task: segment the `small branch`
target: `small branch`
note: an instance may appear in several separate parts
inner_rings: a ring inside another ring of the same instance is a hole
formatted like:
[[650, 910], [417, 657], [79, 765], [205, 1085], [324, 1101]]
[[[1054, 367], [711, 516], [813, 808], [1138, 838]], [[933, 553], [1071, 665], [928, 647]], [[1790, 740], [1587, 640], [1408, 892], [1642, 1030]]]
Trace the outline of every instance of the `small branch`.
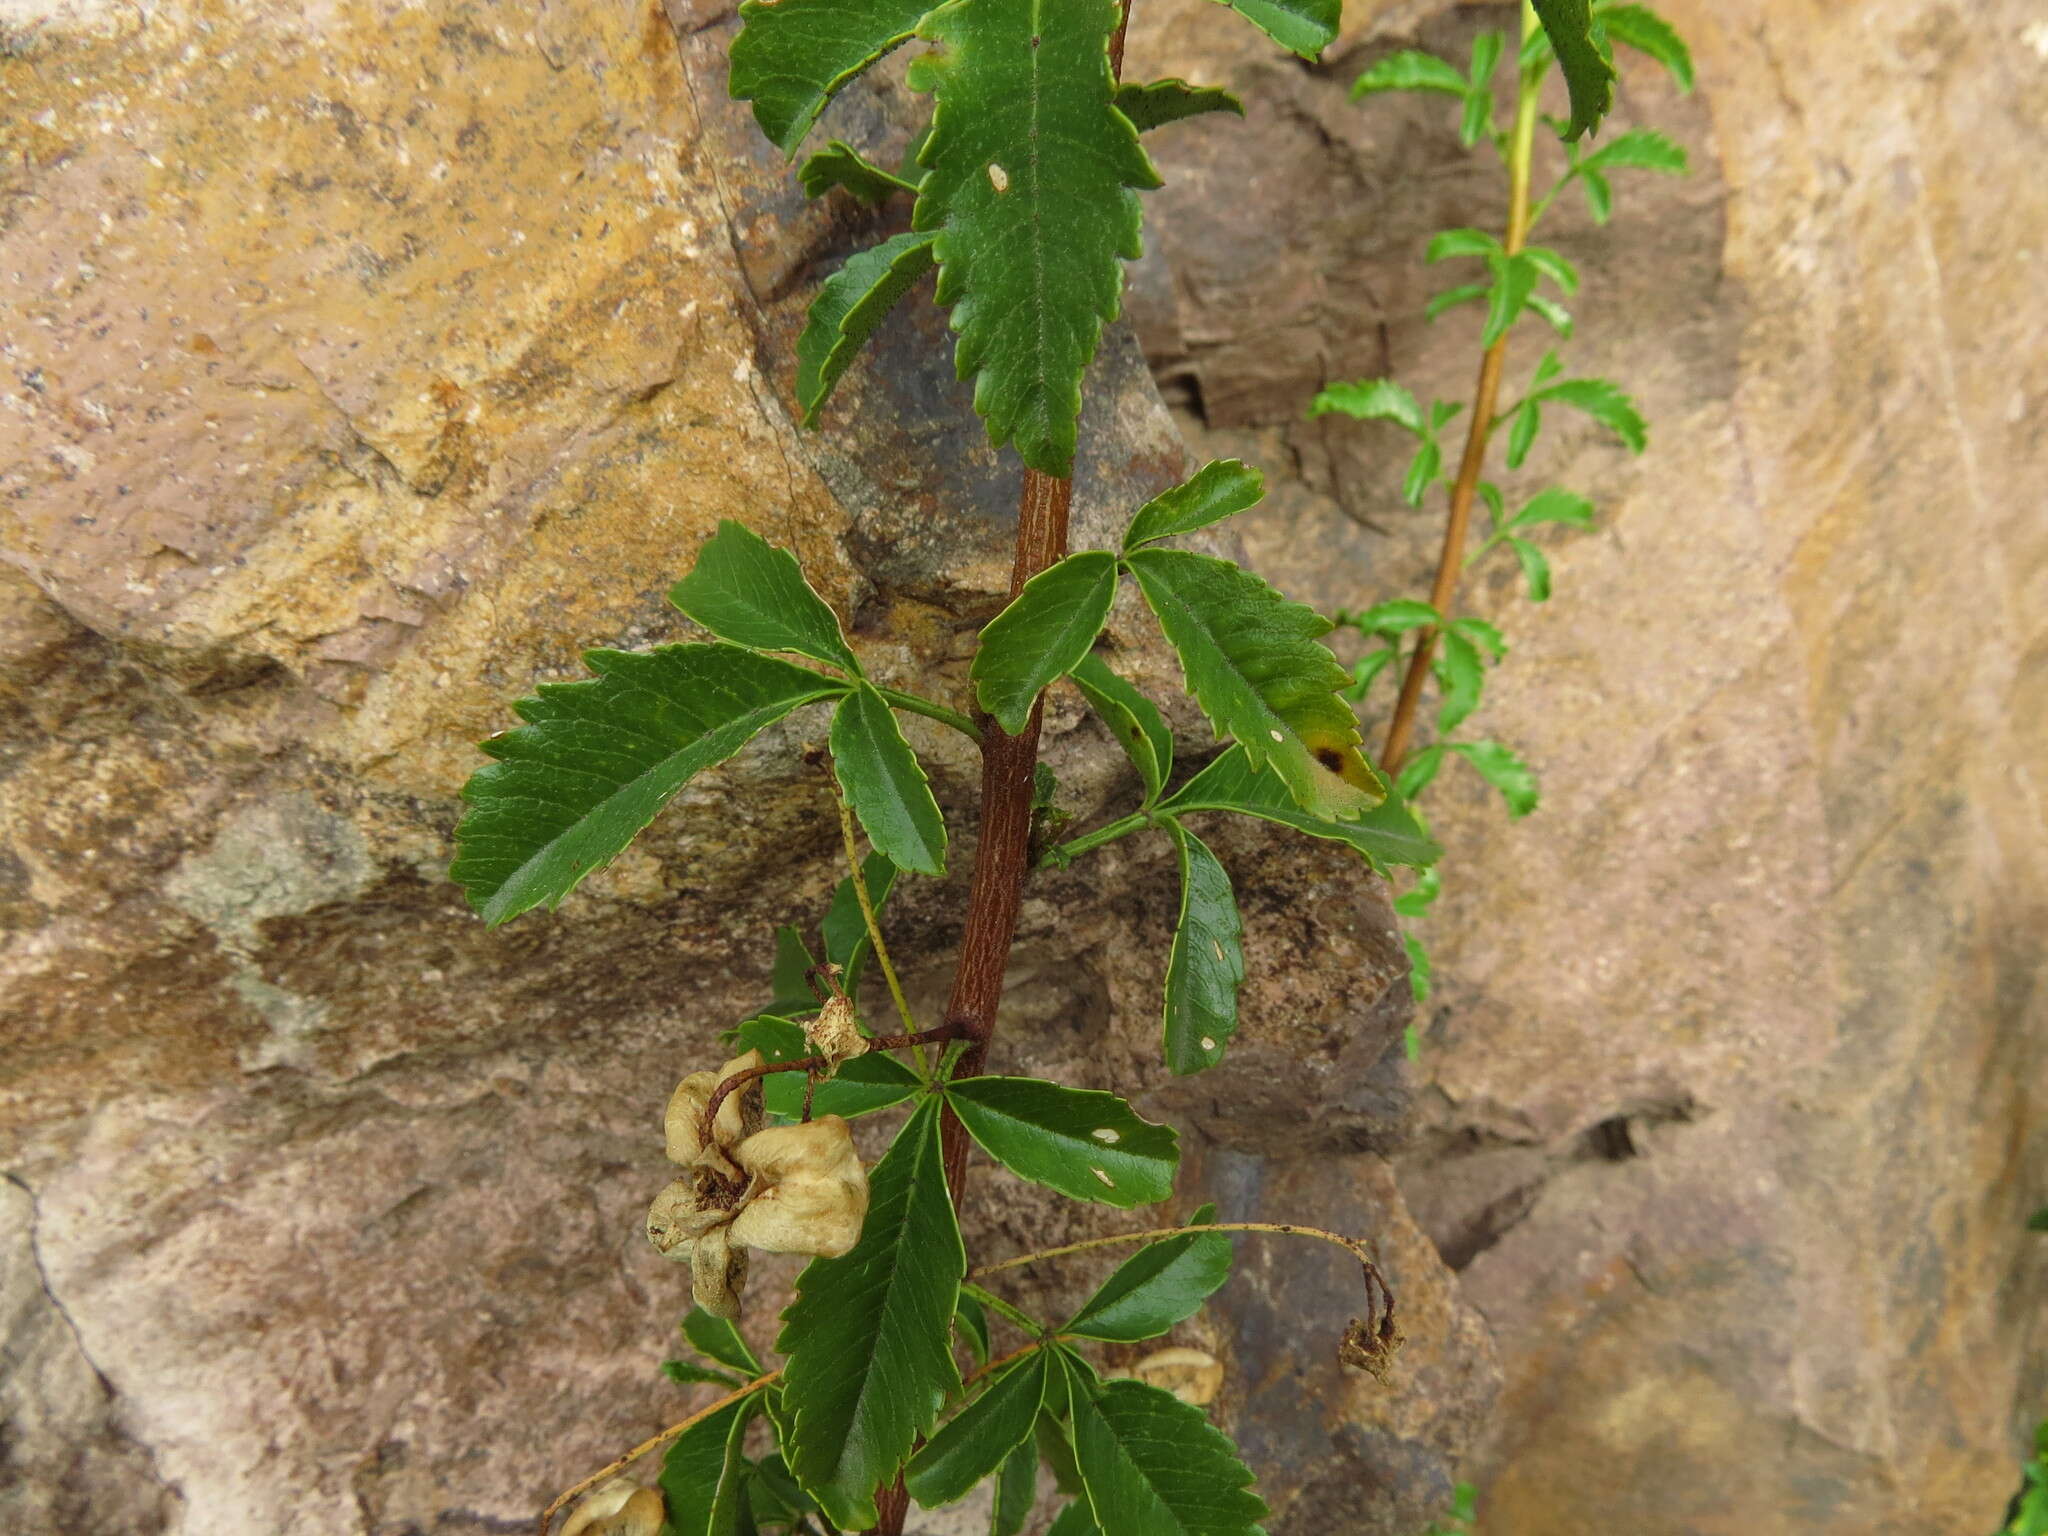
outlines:
[[982, 735], [980, 727], [969, 717], [916, 695], [878, 686], [876, 690], [891, 705], [904, 711], [921, 715], [948, 726], [978, 742]]
[[[915, 1033], [916, 1025], [881, 931], [865, 878], [858, 852], [853, 813], [835, 778], [833, 784], [850, 878], [869, 938], [906, 1032]], [[913, 1048], [921, 1072], [927, 1069], [921, 1045]]]
[[991, 1361], [970, 1374], [963, 1385], [969, 1384], [992, 1374], [1007, 1365], [1055, 1342], [1052, 1337], [1036, 1340]]
[[[1437, 612], [1448, 617], [1462, 571], [1472, 509], [1492, 432], [1508, 337], [1505, 333], [1483, 355], [1475, 388], [1464, 451], [1452, 490], [1444, 540], [1430, 600]], [[1529, 197], [1534, 131], [1538, 116], [1540, 73], [1522, 70], [1518, 78], [1517, 117], [1509, 156], [1510, 204], [1503, 248], [1510, 257], [1520, 252], [1526, 241], [1530, 219]], [[1397, 775], [1407, 754], [1439, 633], [1433, 626], [1419, 629], [1381, 756], [1381, 766], [1389, 777]], [[1523, 43], [1538, 24], [1533, 8], [1523, 4]]]
[[779, 1369], [764, 1374], [660, 1432], [559, 1495], [542, 1513], [537, 1528], [537, 1536], [547, 1536], [554, 1515], [577, 1497], [717, 1412], [778, 1380], [782, 1374]]
[[[821, 1070], [830, 1064], [824, 1056], [811, 1056], [787, 1061], [767, 1063], [740, 1071], [722, 1080], [714, 1090], [707, 1104], [703, 1119], [705, 1144], [713, 1142], [712, 1131], [720, 1108], [730, 1094], [763, 1077], [780, 1072]], [[960, 1032], [952, 1025], [942, 1025], [923, 1031], [909, 1034], [872, 1037], [868, 1043], [868, 1050], [918, 1049], [927, 1044], [941, 1044], [958, 1038]]]
[[969, 1270], [968, 1279], [977, 1280], [1001, 1272], [1041, 1261], [1108, 1246], [1217, 1232], [1248, 1232], [1312, 1237], [1344, 1248], [1368, 1267], [1377, 1268], [1370, 1252], [1362, 1242], [1322, 1229], [1292, 1224], [1241, 1222], [1237, 1223], [1210, 1223], [1154, 1229], [1090, 1239], [1024, 1254]]

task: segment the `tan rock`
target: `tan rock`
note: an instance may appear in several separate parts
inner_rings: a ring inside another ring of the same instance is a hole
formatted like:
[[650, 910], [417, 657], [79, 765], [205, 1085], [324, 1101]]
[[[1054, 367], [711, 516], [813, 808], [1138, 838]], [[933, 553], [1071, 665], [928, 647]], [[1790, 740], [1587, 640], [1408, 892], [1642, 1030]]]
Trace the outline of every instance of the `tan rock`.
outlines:
[[[1520, 824], [1453, 767], [1430, 797], [1435, 826], [1451, 849], [1445, 896], [1423, 928], [1439, 969], [1422, 1056], [1430, 1129], [1402, 1169], [1409, 1198], [1499, 1335], [1508, 1388], [1481, 1478], [1481, 1529], [1519, 1535], [1990, 1531], [2043, 1400], [2044, 1272], [2022, 1221], [2048, 1177], [2038, 1111], [2048, 844], [2038, 769], [2048, 677], [2048, 527], [2036, 510], [2048, 460], [2048, 317], [2037, 272], [2048, 185], [2035, 169], [2048, 86], [2035, 6], [2014, 0], [1961, 10], [1920, 0], [1721, 6], [1659, 0], [1698, 54], [1701, 91], [1683, 99], [1647, 64], [1625, 73], [1616, 125], [1665, 128], [1694, 155], [1687, 181], [1629, 180], [1604, 231], [1567, 198], [1546, 233], [1586, 274], [1568, 364], [1636, 391], [1653, 428], [1649, 455], [1632, 461], [1572, 424], [1554, 424], [1517, 486], [1570, 485], [1594, 495], [1600, 528], [1551, 540], [1558, 595], [1532, 608], [1505, 567], [1470, 582], [1460, 607], [1498, 620], [1514, 646], [1471, 730], [1516, 745], [1543, 776], [1544, 807]], [[1425, 297], [1454, 280], [1419, 260], [1433, 229], [1499, 220], [1494, 168], [1460, 150], [1443, 100], [1345, 102], [1354, 74], [1395, 45], [1459, 49], [1510, 11], [1402, 4], [1320, 72], [1273, 60], [1190, 0], [1159, 0], [1134, 19], [1132, 67], [1238, 86], [1251, 113], [1163, 130], [1144, 339], [1203, 453], [1299, 466], [1242, 531], [1258, 568], [1330, 608], [1425, 591], [1441, 534], [1441, 501], [1411, 513], [1397, 496], [1406, 450], [1393, 431], [1300, 414], [1322, 382], [1386, 373], [1453, 401], [1471, 389], [1476, 319], [1421, 320]], [[1510, 353], [1511, 389], [1539, 346]]]

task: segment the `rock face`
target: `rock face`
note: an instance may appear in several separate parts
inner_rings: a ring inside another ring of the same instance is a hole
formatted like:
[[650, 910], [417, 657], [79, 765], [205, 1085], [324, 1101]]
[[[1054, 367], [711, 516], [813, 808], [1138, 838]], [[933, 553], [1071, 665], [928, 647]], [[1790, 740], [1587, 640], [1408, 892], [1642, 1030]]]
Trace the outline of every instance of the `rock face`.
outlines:
[[[909, 307], [811, 436], [789, 420], [789, 346], [818, 278], [887, 226], [837, 200], [811, 206], [724, 91], [722, 5], [28, 1], [0, 19], [0, 391], [0, 1039], [0, 1521], [10, 1529], [253, 1536], [502, 1531], [690, 1403], [653, 1374], [684, 1292], [636, 1232], [661, 1171], [660, 1092], [764, 995], [771, 925], [822, 911], [837, 836], [799, 720], [695, 787], [649, 839], [556, 912], [486, 933], [440, 877], [473, 747], [535, 678], [573, 676], [579, 650], [683, 635], [661, 594], [723, 515], [795, 547], [882, 676], [960, 699], [968, 644], [1005, 582], [1014, 461], [983, 446], [929, 305]], [[1247, 1026], [1219, 1074], [1175, 1084], [1158, 1068], [1153, 1010], [1173, 898], [1169, 851], [1134, 837], [1028, 893], [1001, 1046], [1014, 1067], [1129, 1090], [1189, 1133], [1188, 1199], [1375, 1235], [1411, 1336], [1391, 1391], [1339, 1373], [1330, 1344], [1359, 1301], [1342, 1261], [1245, 1242], [1239, 1280], [1178, 1336], [1230, 1365], [1223, 1401], [1288, 1535], [1414, 1536], [1467, 1474], [1499, 1534], [1989, 1531], [2047, 1387], [2043, 1260], [2020, 1226], [2048, 1183], [2039, 974], [2048, 882], [2039, 767], [2048, 754], [2048, 534], [2035, 508], [2048, 432], [2048, 318], [2029, 262], [2047, 215], [2048, 38], [2027, 3], [1665, 4], [1701, 61], [1695, 98], [1632, 71], [1620, 111], [1688, 143], [1689, 181], [1627, 186], [1605, 231], [1562, 203], [1554, 239], [1588, 274], [1572, 362], [1636, 390], [1654, 427], [1643, 461], [1555, 427], [1533, 468], [1597, 497], [1601, 529], [1554, 540], [1559, 596], [1538, 610], [1492, 573], [1467, 593], [1516, 643], [1478, 724], [1537, 764], [1546, 804], [1522, 824], [1452, 773], [1432, 793], [1449, 864], [1419, 1086], [1388, 1048], [1403, 1025], [1402, 958], [1385, 897], [1331, 850], [1250, 826], [1214, 829], [1248, 916]], [[1130, 68], [1240, 86], [1250, 115], [1162, 130], [1150, 254], [1090, 390], [1076, 540], [1213, 450], [1293, 471], [1236, 537], [1268, 576], [1331, 607], [1421, 590], [1438, 530], [1398, 504], [1399, 454], [1377, 429], [1300, 418], [1323, 381], [1386, 372], [1458, 399], [1476, 351], [1469, 316], [1421, 325], [1428, 231], [1498, 219], [1493, 182], [1433, 105], [1346, 104], [1349, 79], [1399, 42], [1455, 47], [1512, 12], [1424, 0], [1359, 5], [1323, 67], [1283, 59], [1208, 0], [1140, 0]], [[889, 917], [915, 1002], [938, 1005], [960, 916], [961, 835], [952, 882], [907, 885]], [[1047, 727], [1067, 809], [1094, 817], [1131, 791], [1108, 737], [1062, 694]], [[985, 1169], [968, 1240], [992, 1255], [1095, 1229]], [[836, 107], [832, 132], [893, 149], [911, 118], [888, 74]], [[963, 834], [973, 765], [941, 735], [912, 731]], [[1119, 663], [1164, 694], [1174, 674], [1136, 613], [1118, 611]], [[1014, 1294], [1051, 1307], [1107, 1270], [1110, 1258], [1026, 1272]], [[792, 1271], [763, 1267], [749, 1321], [764, 1342]]]
[[[1542, 774], [1543, 808], [1511, 824], [1489, 791], [1451, 769], [1430, 794], [1448, 892], [1424, 925], [1440, 983], [1424, 1020], [1424, 1136], [1400, 1165], [1404, 1191], [1498, 1337], [1507, 1384], [1478, 1476], [1483, 1531], [1509, 1534], [1984, 1531], [1998, 1525], [2019, 1449], [2048, 1402], [2044, 1240], [2021, 1229], [2048, 1186], [2048, 1011], [2039, 988], [2048, 868], [2040, 754], [2048, 688], [2048, 526], [2037, 510], [2048, 445], [2048, 315], [2037, 270], [2048, 213], [2048, 38], [2037, 5], [1659, 3], [1696, 50], [1701, 89], [1683, 98], [1644, 60], [1625, 70], [1617, 122], [1665, 128], [1692, 151], [1689, 179], [1624, 181], [1605, 230], [1567, 198], [1545, 231], [1586, 273], [1569, 365], [1635, 391], [1653, 427], [1649, 454], [1631, 461], [1579, 426], [1554, 424], [1513, 490], [1568, 484], [1598, 501], [1599, 531], [1552, 539], [1559, 595], [1534, 608], [1510, 569], [1484, 570], [1463, 596], [1515, 645], [1470, 733], [1512, 742]], [[1140, 285], [1142, 335], [1199, 455], [1237, 451], [1298, 473], [1243, 530], [1255, 565], [1329, 608], [1427, 592], [1443, 503], [1411, 513], [1397, 493], [1406, 451], [1391, 429], [1302, 414], [1323, 382], [1388, 374], [1453, 401], [1467, 398], [1478, 352], [1472, 312], [1423, 325], [1423, 299], [1461, 279], [1419, 261], [1429, 232], [1501, 220], [1497, 171], [1460, 150], [1443, 100], [1346, 102], [1348, 81], [1396, 44], [1456, 51], [1511, 10], [1427, 3], [1348, 10], [1351, 44], [1318, 70], [1268, 56], [1208, 4], [1159, 0], [1136, 13], [1132, 67], [1239, 87], [1248, 121], [1202, 120], [1161, 133], [1154, 261]], [[1510, 358], [1511, 390], [1540, 349], [1532, 340]]]
[[[764, 1001], [772, 924], [816, 921], [836, 872], [837, 820], [798, 748], [823, 726], [804, 716], [694, 787], [648, 839], [556, 912], [486, 932], [441, 877], [473, 746], [537, 680], [575, 675], [583, 646], [653, 644], [686, 631], [661, 595], [725, 515], [795, 548], [881, 676], [962, 700], [967, 648], [1006, 586], [1016, 462], [985, 447], [929, 305], [912, 305], [813, 437], [787, 411], [791, 340], [818, 279], [878, 227], [841, 200], [811, 206], [723, 88], [730, 17], [678, 4], [113, 4], [10, 6], [0, 27], [0, 300], [9, 315], [0, 478], [0, 998], [0, 1360], [0, 1523], [11, 1529], [226, 1536], [500, 1532], [691, 1404], [655, 1372], [687, 1290], [638, 1233], [662, 1172], [659, 1111], [676, 1076], [718, 1058], [713, 1035]], [[1385, 892], [1330, 849], [1257, 827], [1215, 832], [1243, 890], [1252, 956], [1245, 1031], [1199, 1094], [1157, 1066], [1156, 998], [1175, 898], [1170, 848], [1133, 839], [1031, 890], [1004, 1025], [1008, 1062], [1136, 1093], [1222, 1162], [1188, 1183], [1269, 1215], [1294, 1194], [1348, 1229], [1380, 1235], [1420, 1338], [1394, 1388], [1367, 1395], [1331, 1359], [1357, 1283], [1246, 1247], [1253, 1275], [1196, 1334], [1232, 1365], [1225, 1401], [1270, 1459], [1278, 1505], [1333, 1446], [1366, 1475], [1342, 1507], [1392, 1533], [1441, 1500], [1499, 1385], [1485, 1333], [1395, 1192], [1388, 1166], [1410, 1109], [1398, 1051], [1406, 972]], [[1092, 384], [1075, 518], [1083, 543], [1183, 471], [1184, 451], [1130, 332], [1110, 336]], [[960, 924], [974, 764], [937, 731], [916, 732], [957, 828], [954, 881], [906, 886], [889, 917], [915, 996], [936, 1009]], [[1052, 706], [1049, 754], [1072, 812], [1092, 818], [1132, 791], [1109, 737], [1067, 696]], [[1102, 1226], [984, 1171], [970, 1241], [989, 1256]], [[902, 87], [885, 76], [838, 107], [833, 130], [876, 147], [907, 136]], [[1118, 611], [1119, 662], [1162, 691], [1173, 667], [1134, 612]], [[1066, 1300], [1101, 1271], [1082, 1262], [1025, 1279], [1019, 1295]], [[793, 1271], [763, 1266], [750, 1316], [764, 1343]], [[1310, 1418], [1273, 1387], [1293, 1375], [1330, 1399]], [[1207, 733], [1183, 707], [1185, 749]]]

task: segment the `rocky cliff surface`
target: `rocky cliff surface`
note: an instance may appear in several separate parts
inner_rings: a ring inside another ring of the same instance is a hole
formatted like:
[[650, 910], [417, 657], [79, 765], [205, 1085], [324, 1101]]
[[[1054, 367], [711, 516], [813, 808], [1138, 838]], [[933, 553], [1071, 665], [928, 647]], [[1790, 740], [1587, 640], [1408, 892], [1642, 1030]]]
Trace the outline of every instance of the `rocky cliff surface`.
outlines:
[[[822, 435], [798, 434], [787, 409], [791, 338], [815, 282], [876, 226], [839, 201], [809, 206], [722, 87], [729, 18], [716, 4], [48, 3], [0, 19], [0, 445], [0, 1170], [0, 1509], [11, 1529], [223, 1535], [502, 1531], [690, 1401], [652, 1373], [684, 1298], [636, 1229], [661, 1172], [660, 1091], [764, 994], [771, 925], [822, 910], [837, 836], [797, 721], [692, 790], [651, 839], [556, 912], [487, 934], [440, 878], [472, 748], [535, 678], [573, 676], [579, 649], [681, 637], [661, 594], [721, 516], [795, 547], [879, 673], [958, 698], [972, 631], [1000, 601], [1014, 463], [985, 450], [924, 305], [850, 377]], [[2027, 262], [2044, 226], [2048, 43], [2019, 0], [1961, 15], [1930, 0], [1733, 8], [1672, 1], [1703, 68], [1691, 102], [1631, 80], [1622, 109], [1680, 134], [1699, 173], [1563, 243], [1594, 277], [1582, 357], [1640, 389], [1659, 436], [1625, 467], [1589, 443], [1562, 468], [1603, 500], [1603, 526], [1559, 554], [1559, 600], [1511, 619], [1518, 648], [1487, 722], [1544, 770], [1547, 806], [1516, 827], [1453, 782], [1438, 817], [1456, 853], [1419, 1081], [1391, 1055], [1406, 996], [1386, 895], [1330, 851], [1246, 828], [1218, 838], [1248, 910], [1247, 1033], [1202, 1093], [1163, 1080], [1149, 1022], [1171, 904], [1171, 858], [1135, 840], [1030, 892], [1003, 1030], [1011, 1061], [1083, 1084], [1125, 1083], [1192, 1133], [1191, 1195], [1378, 1235], [1412, 1338], [1390, 1391], [1340, 1374], [1328, 1345], [1355, 1302], [1339, 1265], [1251, 1248], [1219, 1311], [1187, 1336], [1228, 1360], [1230, 1415], [1289, 1532], [1415, 1532], [1467, 1467], [1498, 1532], [1988, 1530], [2009, 1481], [2015, 1427], [2044, 1400], [2041, 1260], [2018, 1227], [2048, 1156], [2040, 1124], [2048, 541], [2032, 501], [2048, 419], [2048, 315]], [[1082, 543], [1200, 454], [1244, 450], [1287, 479], [1242, 538], [1269, 576], [1330, 605], [1414, 588], [1431, 534], [1389, 496], [1391, 453], [1365, 430], [1299, 424], [1323, 380], [1391, 369], [1459, 393], [1472, 338], [1419, 324], [1418, 235], [1488, 214], [1442, 126], [1345, 106], [1351, 74], [1396, 37], [1454, 43], [1497, 9], [1364, 5], [1323, 68], [1273, 58], [1221, 6], [1141, 0], [1131, 65], [1243, 85], [1251, 116], [1164, 131], [1152, 251], [1094, 379], [1076, 511]], [[1109, 739], [1063, 698], [1049, 749], [1078, 815], [1128, 793]], [[892, 917], [919, 998], [943, 993], [958, 885], [910, 887]], [[988, 1174], [970, 1243], [1008, 1252], [1077, 1220]], [[837, 108], [844, 137], [900, 143], [906, 103], [887, 78]], [[919, 738], [963, 834], [972, 766], [937, 735]], [[1138, 676], [1164, 685], [1172, 667], [1127, 612], [1113, 631]], [[783, 1272], [754, 1299], [765, 1337]]]

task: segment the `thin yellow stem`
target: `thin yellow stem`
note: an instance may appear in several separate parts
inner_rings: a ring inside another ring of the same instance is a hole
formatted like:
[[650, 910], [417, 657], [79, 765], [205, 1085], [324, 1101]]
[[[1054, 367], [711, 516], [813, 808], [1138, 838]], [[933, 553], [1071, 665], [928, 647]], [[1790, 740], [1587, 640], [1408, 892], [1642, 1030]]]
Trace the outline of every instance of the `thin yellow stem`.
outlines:
[[[917, 1034], [917, 1028], [881, 931], [866, 883], [859, 854], [853, 814], [845, 797], [834, 782], [834, 791], [837, 802], [843, 842], [851, 882], [875, 955], [883, 973], [906, 1034]], [[929, 1068], [922, 1045], [913, 1044], [912, 1048], [920, 1075], [928, 1075]]]
[[778, 1369], [761, 1376], [701, 1409], [649, 1439], [561, 1494], [541, 1513], [536, 1536], [547, 1536], [553, 1516], [577, 1497], [717, 1412], [778, 1380], [782, 1372]]
[[1322, 1229], [1291, 1224], [1240, 1222], [1236, 1223], [1217, 1223], [1154, 1229], [1091, 1239], [1029, 1253], [970, 1270], [968, 1279], [975, 1280], [1006, 1270], [1049, 1259], [1107, 1246], [1216, 1232], [1251, 1232], [1311, 1237], [1340, 1246], [1370, 1268], [1377, 1269], [1372, 1253], [1362, 1242]]

